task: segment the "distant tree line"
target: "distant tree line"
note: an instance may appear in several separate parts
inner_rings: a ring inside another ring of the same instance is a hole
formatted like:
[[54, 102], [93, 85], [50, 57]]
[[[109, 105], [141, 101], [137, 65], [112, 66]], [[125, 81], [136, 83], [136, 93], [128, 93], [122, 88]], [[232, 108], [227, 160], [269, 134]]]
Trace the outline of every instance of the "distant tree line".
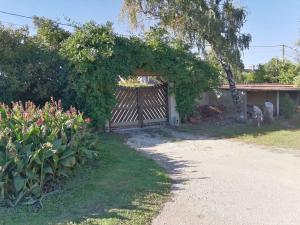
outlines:
[[[245, 83], [243, 84], [252, 83], [271, 83], [288, 84], [292, 84], [296, 86], [300, 87], [300, 64], [287, 60], [283, 61], [277, 58], [273, 58], [267, 62], [263, 64], [259, 64], [256, 68], [246, 70], [236, 67], [232, 67], [235, 74], [235, 78], [237, 83]], [[224, 74], [213, 53], [210, 52], [207, 56], [207, 60], [215, 69], [219, 71], [220, 78], [224, 84], [226, 81], [225, 74]]]
[[291, 84], [295, 84], [296, 81], [300, 75], [300, 65], [288, 60], [283, 61], [276, 58], [271, 59], [271, 60], [264, 64], [259, 64], [257, 69], [253, 70], [254, 71], [242, 72], [241, 75], [241, 80], [242, 80], [246, 83], [270, 83]]

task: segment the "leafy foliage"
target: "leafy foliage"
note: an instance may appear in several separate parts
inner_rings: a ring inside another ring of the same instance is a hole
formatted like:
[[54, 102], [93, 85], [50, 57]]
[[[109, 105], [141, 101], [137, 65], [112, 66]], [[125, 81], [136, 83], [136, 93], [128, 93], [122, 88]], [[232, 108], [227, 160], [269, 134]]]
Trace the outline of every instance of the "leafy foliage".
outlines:
[[282, 98], [281, 96], [280, 103], [280, 112], [283, 116], [283, 117], [287, 118], [287, 119], [292, 117], [295, 112], [295, 104], [294, 102], [289, 95], [290, 94], [285, 94]]
[[[224, 84], [227, 82], [226, 74], [222, 68], [222, 67], [218, 60], [216, 54], [212, 51], [210, 51], [207, 53], [205, 58], [208, 63], [219, 72], [220, 78], [219, 78], [221, 83]], [[245, 72], [242, 67], [233, 65], [232, 68], [233, 73], [235, 76], [235, 81], [238, 83], [247, 83], [251, 82], [253, 76], [251, 76], [251, 72]]]
[[216, 71], [206, 63], [202, 61], [193, 54], [189, 52], [189, 49], [180, 42], [170, 42], [165, 39], [166, 35], [161, 35], [166, 30], [154, 29], [145, 35], [145, 42], [135, 37], [127, 38], [118, 36], [112, 32], [111, 24], [100, 26], [94, 23], [87, 23], [82, 27], [78, 28], [74, 34], [66, 40], [61, 50], [61, 54], [72, 63], [72, 67], [74, 71], [69, 80], [69, 93], [74, 93], [77, 106], [89, 115], [99, 125], [104, 125], [106, 120], [110, 118], [110, 113], [115, 103], [114, 92], [118, 82], [117, 79], [119, 74], [125, 77], [131, 76], [138, 69], [142, 69], [147, 72], [152, 72], [158, 74], [166, 81], [173, 83], [171, 90], [176, 97], [179, 112], [183, 118], [191, 113], [195, 103], [195, 99], [204, 91], [216, 85], [218, 78]]
[[295, 76], [293, 82], [294, 86], [299, 88], [300, 86], [300, 75], [296, 75], [298, 76]]
[[41, 46], [51, 51], [52, 50], [58, 50], [61, 46], [62, 42], [68, 38], [71, 34], [67, 31], [59, 27], [59, 24], [54, 21], [47, 19], [43, 17], [34, 17], [34, 24], [37, 28], [37, 34], [35, 38], [39, 44]]
[[42, 33], [38, 28], [38, 35], [33, 37], [29, 35], [28, 28], [13, 29], [0, 26], [0, 41], [1, 45], [0, 52], [0, 101], [8, 103], [12, 101], [22, 101], [31, 100], [39, 104], [43, 104], [52, 96], [56, 98], [61, 98], [64, 89], [66, 85], [68, 70], [66, 63], [54, 48], [49, 47], [51, 43], [49, 41], [46, 47], [44, 43], [44, 39], [42, 34], [46, 29], [42, 27], [43, 31]]
[[94, 144], [90, 142], [90, 135], [87, 129], [87, 125], [83, 118], [83, 115], [74, 108], [70, 108], [70, 111], [63, 112], [60, 102], [51, 102], [45, 104], [43, 108], [38, 108], [31, 102], [26, 102], [24, 107], [20, 102], [14, 102], [11, 108], [4, 104], [0, 106], [0, 196], [9, 206], [15, 206], [22, 201], [25, 204], [33, 204], [41, 200], [44, 193], [52, 191], [53, 187], [61, 178], [65, 177], [79, 164], [83, 164], [89, 159], [93, 159], [98, 153], [91, 150]]
[[0, 101], [7, 103], [14, 101], [24, 101], [29, 100], [42, 105], [52, 96], [58, 99], [63, 99], [65, 106], [74, 105], [87, 115], [92, 118], [95, 125], [102, 127], [110, 117], [111, 111], [115, 104], [114, 92], [118, 84], [118, 74], [126, 78], [134, 74], [136, 70], [142, 70], [160, 75], [163, 80], [172, 83], [171, 91], [175, 94], [179, 112], [183, 118], [191, 114], [196, 98], [204, 91], [217, 85], [218, 77], [215, 69], [190, 52], [191, 47], [178, 40], [171, 39], [165, 29], [154, 28], [146, 34], [143, 40], [136, 37], [123, 37], [114, 33], [111, 24], [101, 25], [91, 22], [76, 27], [75, 31], [71, 33], [63, 29], [54, 21], [36, 17], [33, 22], [38, 29], [36, 35], [30, 36], [27, 28], [13, 30], [9, 28], [1, 27], [0, 32], [0, 41], [5, 47], [0, 49]]
[[276, 58], [271, 59], [271, 60], [264, 64], [259, 64], [257, 69], [253, 71], [247, 72], [243, 72], [238, 76], [240, 84], [241, 83], [272, 83], [291, 84], [295, 83], [295, 86], [297, 82], [295, 81], [296, 77], [300, 75], [300, 69], [299, 65], [287, 60], [284, 62]]
[[104, 125], [107, 119], [109, 118], [112, 107], [115, 103], [113, 95], [117, 81], [117, 75], [121, 74], [116, 71], [117, 68], [112, 61], [113, 49], [115, 45], [115, 35], [113, 34], [111, 25], [103, 26], [99, 26], [93, 23], [88, 23], [76, 31], [65, 43], [60, 52], [72, 63], [74, 72], [69, 79], [69, 88], [71, 92], [75, 93], [77, 106], [85, 112], [101, 125]]
[[205, 49], [205, 43], [207, 42], [212, 45], [212, 48], [219, 59], [220, 56], [224, 57], [230, 64], [237, 65], [241, 64], [240, 51], [247, 47], [252, 37], [248, 34], [241, 33], [241, 29], [245, 21], [246, 15], [245, 9], [235, 6], [232, 0], [219, 0], [217, 1], [201, 0], [181, 1], [139, 0], [124, 0], [123, 7], [123, 14], [128, 16], [131, 23], [134, 26], [140, 23], [139, 19], [143, 20], [145, 17], [147, 18], [151, 17], [162, 26], [170, 28], [176, 32], [177, 36], [194, 44], [201, 49]]
[[298, 66], [292, 62], [288, 61], [283, 62], [277, 59], [273, 58], [268, 63], [259, 65], [257, 70], [255, 71], [254, 76], [254, 82], [264, 82], [277, 83], [288, 84], [292, 84], [295, 76], [299, 75], [300, 71]]

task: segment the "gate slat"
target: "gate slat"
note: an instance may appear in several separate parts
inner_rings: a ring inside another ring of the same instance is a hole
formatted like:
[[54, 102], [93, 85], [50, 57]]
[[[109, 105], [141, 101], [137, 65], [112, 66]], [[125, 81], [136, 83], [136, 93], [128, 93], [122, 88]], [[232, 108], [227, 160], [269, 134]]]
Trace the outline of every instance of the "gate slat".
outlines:
[[156, 86], [136, 88], [126, 87], [119, 87], [116, 89], [115, 96], [117, 101], [116, 105], [112, 111], [112, 116], [109, 124], [111, 129], [122, 127], [139, 126], [154, 124], [160, 123], [168, 121], [168, 109], [167, 84], [161, 84]]

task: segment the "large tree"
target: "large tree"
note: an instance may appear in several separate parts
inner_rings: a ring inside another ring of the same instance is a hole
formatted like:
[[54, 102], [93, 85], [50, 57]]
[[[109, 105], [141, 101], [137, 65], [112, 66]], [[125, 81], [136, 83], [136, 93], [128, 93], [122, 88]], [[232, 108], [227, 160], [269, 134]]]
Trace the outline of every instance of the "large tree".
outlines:
[[232, 66], [242, 66], [241, 55], [241, 51], [249, 47], [249, 43], [251, 40], [251, 35], [242, 33], [241, 29], [245, 23], [246, 15], [246, 11], [242, 8], [235, 5], [232, 0], [124, 0], [123, 11], [127, 14], [131, 24], [138, 25], [145, 18], [149, 17], [157, 21], [159, 25], [165, 27], [173, 32], [178, 37], [197, 47], [205, 53], [208, 45], [215, 53], [220, 64], [224, 70], [231, 90], [233, 100], [237, 109], [238, 115], [241, 115], [241, 100], [239, 92], [236, 88], [234, 76], [232, 70]]

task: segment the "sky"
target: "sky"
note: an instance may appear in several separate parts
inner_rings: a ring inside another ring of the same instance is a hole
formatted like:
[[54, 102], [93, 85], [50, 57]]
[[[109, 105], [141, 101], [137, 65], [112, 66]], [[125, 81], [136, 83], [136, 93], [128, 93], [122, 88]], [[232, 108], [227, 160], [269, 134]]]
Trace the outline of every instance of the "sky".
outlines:
[[[289, 46], [284, 48], [285, 52], [285, 59], [295, 60], [300, 53], [299, 47], [299, 53], [291, 48], [297, 47], [296, 44], [300, 36], [300, 0], [234, 0], [237, 4], [243, 7], [247, 10], [248, 14], [246, 23], [242, 32], [250, 33], [252, 37], [251, 48], [243, 53], [243, 60], [246, 68], [262, 63], [266, 62], [273, 57], [277, 57], [282, 58], [282, 44]], [[130, 28], [126, 21], [120, 20], [119, 16], [122, 3], [122, 0], [36, 0], [0, 0], [0, 11], [4, 11], [29, 16], [42, 16], [54, 19], [59, 19], [63, 22], [65, 17], [81, 23], [92, 20], [98, 23], [106, 23], [108, 20], [114, 23], [115, 32], [122, 34], [130, 34], [134, 33]], [[0, 13], [0, 21], [5, 25], [15, 24], [16, 27], [23, 24], [27, 24], [32, 27], [31, 20], [14, 16], [7, 15]], [[260, 46], [272, 46], [270, 47], [258, 47]]]

